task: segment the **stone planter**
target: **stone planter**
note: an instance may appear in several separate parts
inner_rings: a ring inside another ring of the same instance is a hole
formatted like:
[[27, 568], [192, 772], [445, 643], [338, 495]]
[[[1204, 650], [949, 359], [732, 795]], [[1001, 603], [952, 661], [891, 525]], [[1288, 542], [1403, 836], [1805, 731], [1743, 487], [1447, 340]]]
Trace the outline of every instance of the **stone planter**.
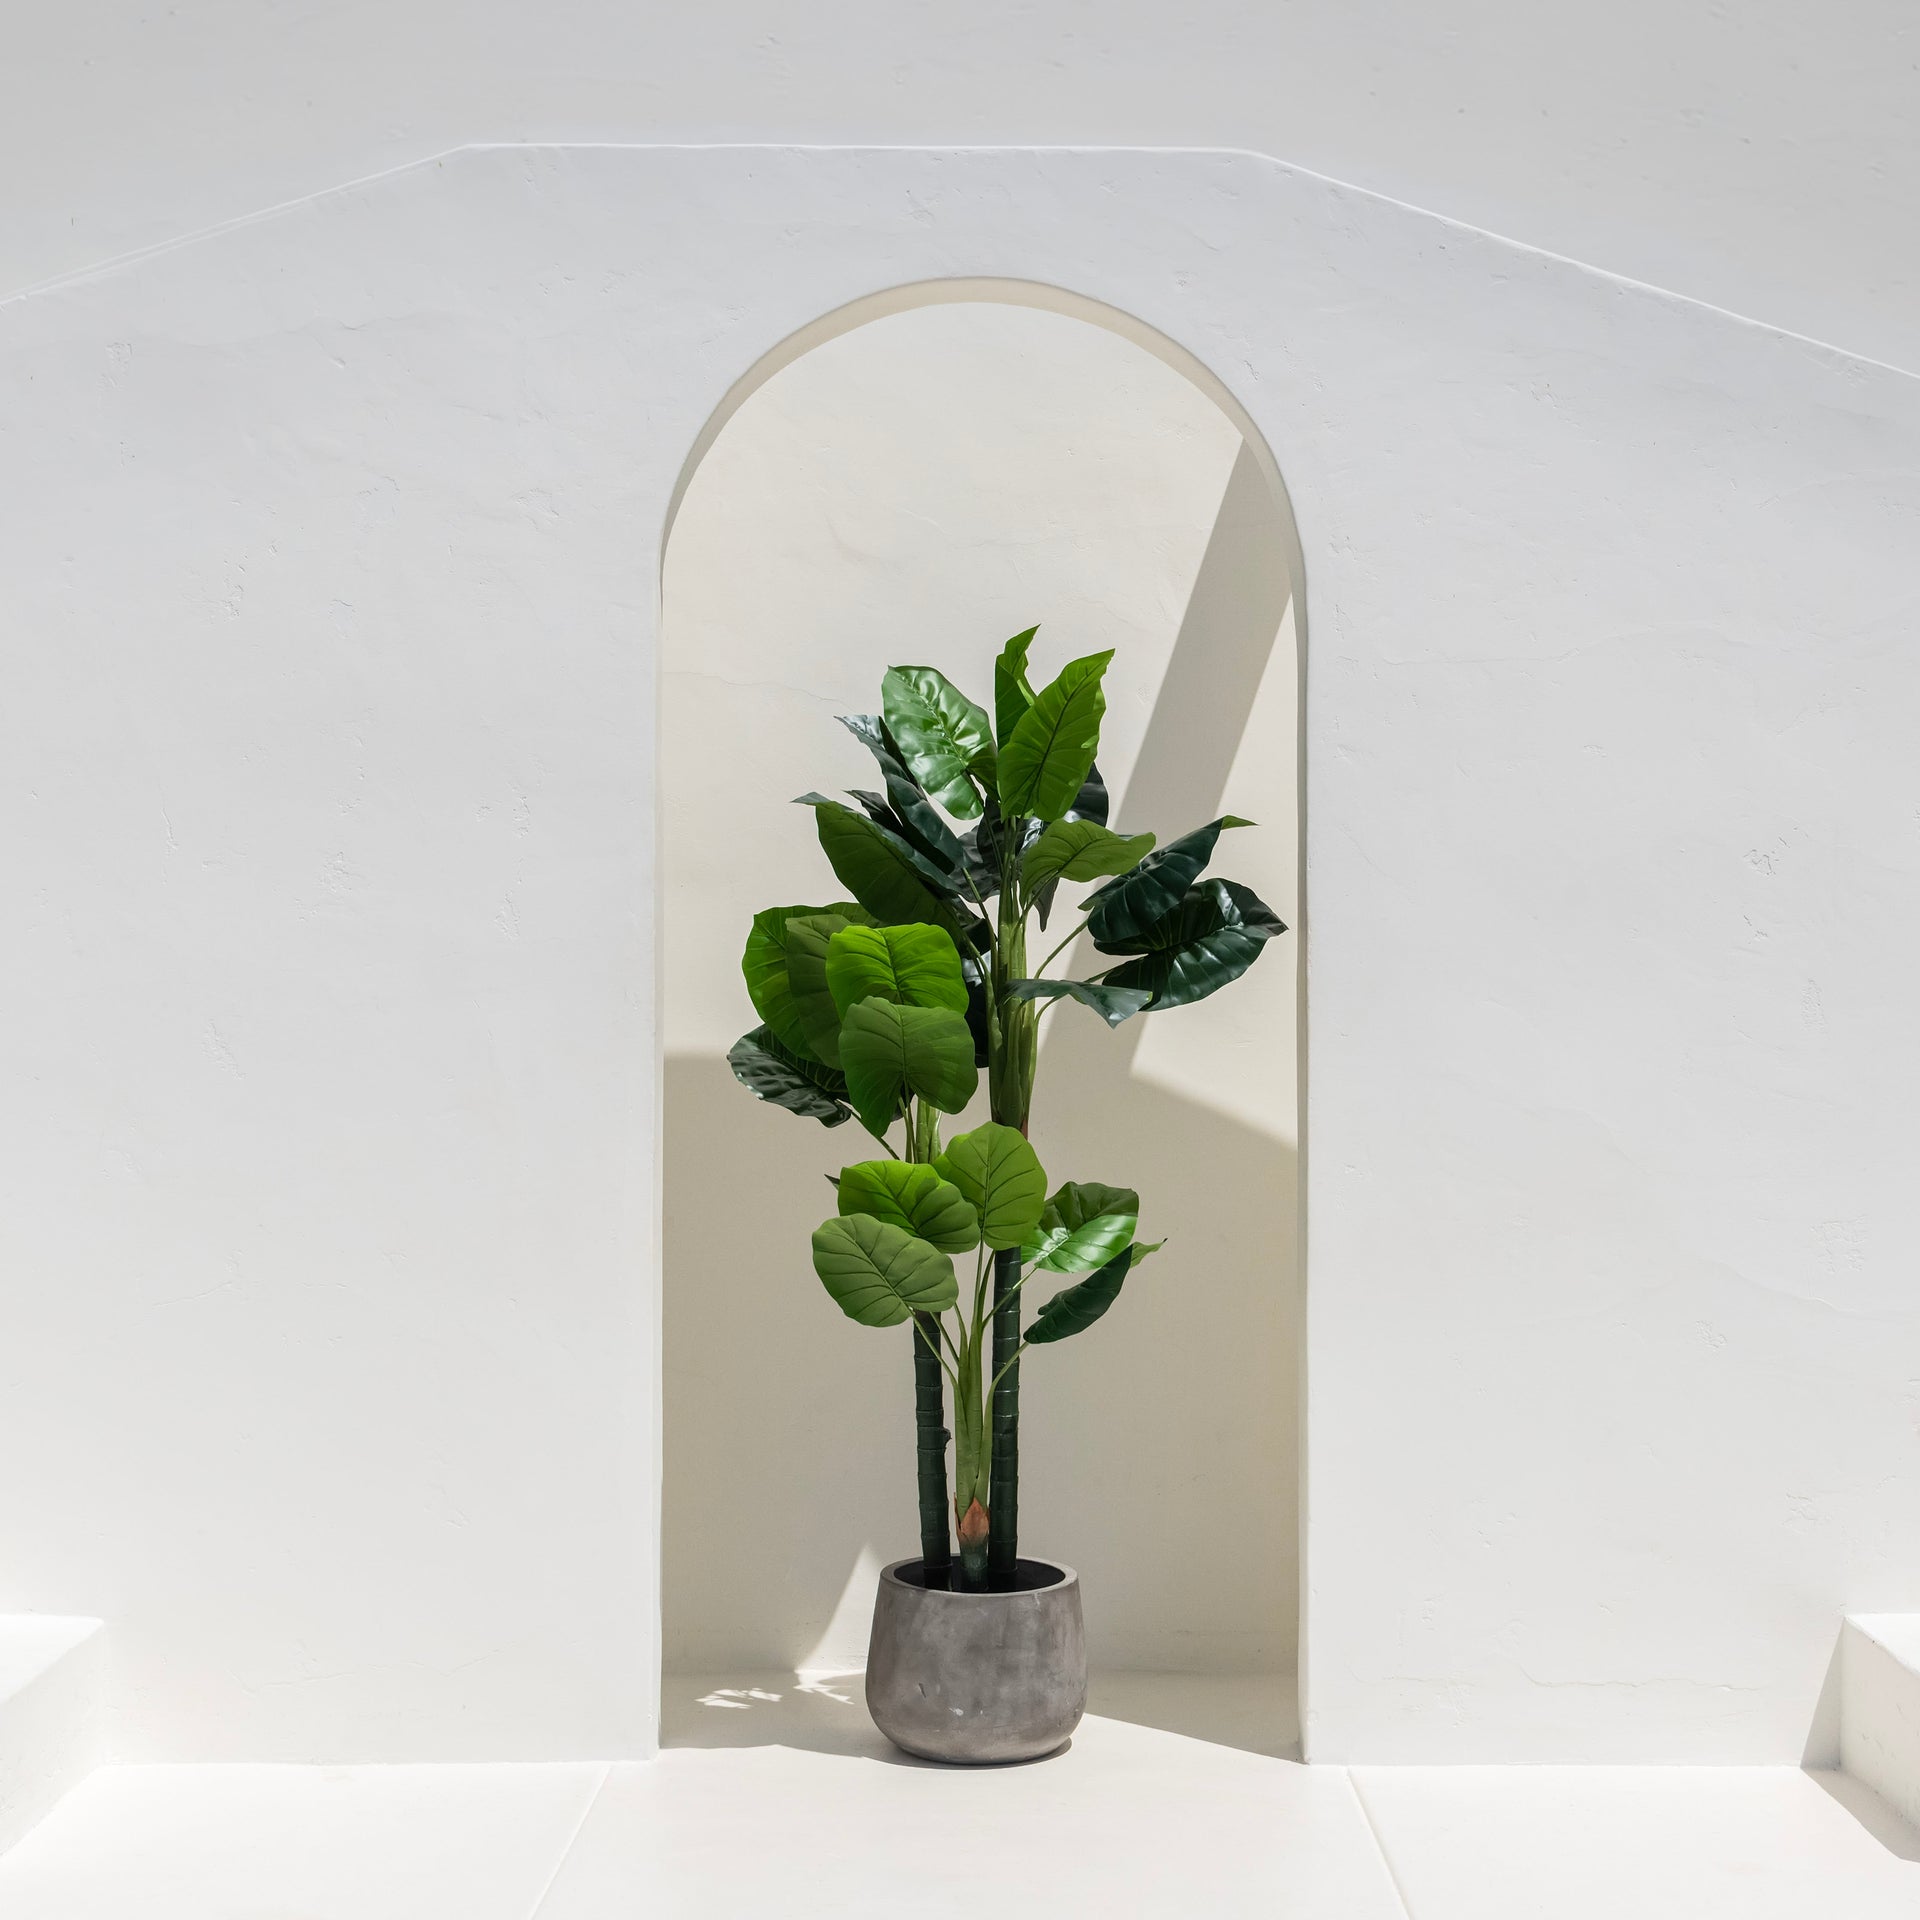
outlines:
[[880, 1578], [865, 1681], [866, 1698], [874, 1723], [895, 1745], [918, 1757], [958, 1764], [988, 1764], [1032, 1760], [1062, 1747], [1082, 1717], [1086, 1698], [1086, 1655], [1078, 1579], [1071, 1569], [1023, 1559], [1018, 1562], [1015, 1589], [973, 1594], [926, 1587], [918, 1558], [889, 1564]]

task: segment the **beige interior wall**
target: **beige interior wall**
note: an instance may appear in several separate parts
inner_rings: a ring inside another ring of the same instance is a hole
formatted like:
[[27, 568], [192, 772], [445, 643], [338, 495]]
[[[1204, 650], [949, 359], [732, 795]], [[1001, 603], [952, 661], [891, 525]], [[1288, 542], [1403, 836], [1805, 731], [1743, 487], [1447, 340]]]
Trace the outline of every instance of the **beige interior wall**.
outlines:
[[[665, 832], [666, 1228], [665, 1649], [670, 1668], [846, 1667], [862, 1653], [873, 1569], [914, 1546], [909, 1349], [904, 1336], [858, 1328], [834, 1311], [809, 1269], [806, 1234], [832, 1206], [824, 1175], [861, 1156], [861, 1139], [757, 1105], [730, 1079], [724, 1051], [754, 1020], [736, 963], [754, 909], [836, 893], [798, 792], [873, 784], [871, 764], [833, 716], [872, 709], [887, 664], [931, 662], [984, 698], [1000, 641], [1039, 620], [1038, 670], [1115, 646], [1103, 761], [1123, 825], [1174, 835], [1228, 807], [1261, 823], [1224, 840], [1219, 865], [1296, 920], [1296, 670], [1279, 523], [1235, 428], [1192, 384], [1141, 348], [1086, 322], [1035, 309], [969, 304], [899, 313], [829, 342], [778, 372], [731, 420], [697, 470], [675, 524], [666, 559], [662, 769]], [[1025, 1366], [1022, 1545], [1080, 1568], [1097, 1664], [1226, 1671], [1291, 1665], [1296, 1618], [1295, 960], [1291, 936], [1225, 995], [1111, 1032], [1077, 1007], [1047, 1015], [1033, 1137], [1054, 1178], [1110, 1178], [1142, 1189], [1143, 1231], [1171, 1242], [1100, 1325]]]

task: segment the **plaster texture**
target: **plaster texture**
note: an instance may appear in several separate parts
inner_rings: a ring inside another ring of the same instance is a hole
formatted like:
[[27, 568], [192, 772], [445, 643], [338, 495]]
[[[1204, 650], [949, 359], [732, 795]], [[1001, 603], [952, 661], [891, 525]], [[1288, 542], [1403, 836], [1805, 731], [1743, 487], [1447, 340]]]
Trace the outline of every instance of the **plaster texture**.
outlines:
[[644, 1752], [653, 1720], [659, 1459], [653, 739], [658, 532], [687, 451], [732, 381], [816, 316], [900, 283], [971, 273], [1064, 285], [1165, 333], [1226, 383], [1281, 462], [1305, 554], [1308, 1263], [1304, 1738], [1311, 1758], [1797, 1758], [1843, 1606], [1902, 1605], [1920, 1579], [1912, 1421], [1913, 995], [1920, 842], [1910, 801], [1920, 382], [1264, 162], [1207, 154], [490, 150], [408, 170], [0, 309], [0, 541], [19, 694], [5, 709], [8, 1057], [0, 1134], [17, 1180], [3, 1248], [16, 1310], [0, 1449], [53, 1463], [0, 1498], [5, 1607], [86, 1608], [114, 1624], [122, 1752], [298, 1756]]
[[1875, 1792], [1907, 1821], [1920, 1825], [1920, 1614], [1850, 1616], [1844, 1625], [1839, 1649], [1840, 1733], [1838, 1762], [1846, 1771]]
[[1151, 0], [979, 0], [962, 10], [845, 0], [798, 10], [780, 0], [728, 0], [694, 9], [601, 0], [338, 0], [320, 8], [247, 0], [70, 0], [17, 9], [0, 75], [0, 290], [10, 290], [475, 141], [1237, 148], [1270, 155], [1494, 231], [1904, 366], [1920, 366], [1920, 118], [1911, 109], [1920, 25], [1905, 0], [1809, 7], [1800, 0], [1625, 0], [1601, 10], [1490, 0], [1434, 6], [1407, 0], [1192, 0], [1175, 10]]
[[0, 1853], [5, 1851], [53, 1808], [63, 1795], [89, 1774], [100, 1759], [106, 1672], [104, 1631], [99, 1620], [39, 1616], [0, 1617]]

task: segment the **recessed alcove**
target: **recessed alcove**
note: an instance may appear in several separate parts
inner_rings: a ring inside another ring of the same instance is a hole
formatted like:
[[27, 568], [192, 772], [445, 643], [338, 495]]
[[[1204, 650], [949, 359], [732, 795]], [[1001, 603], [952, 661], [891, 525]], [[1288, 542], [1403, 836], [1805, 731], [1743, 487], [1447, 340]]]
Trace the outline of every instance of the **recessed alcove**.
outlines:
[[1085, 1583], [1097, 1705], [1152, 1719], [1239, 1695], [1234, 1737], [1280, 1749], [1292, 1739], [1298, 1569], [1298, 558], [1285, 498], [1267, 448], [1204, 368], [1122, 314], [1050, 289], [1005, 283], [932, 283], [829, 316], [743, 377], [688, 461], [664, 554], [661, 690], [665, 1181], [663, 1635], [668, 1739], [709, 1737], [675, 1719], [703, 1691], [738, 1739], [758, 1694], [858, 1668], [877, 1567], [915, 1542], [907, 1343], [853, 1326], [832, 1309], [808, 1266], [807, 1233], [831, 1204], [822, 1176], [860, 1154], [860, 1141], [756, 1104], [731, 1079], [724, 1052], [754, 1020], [736, 962], [753, 911], [835, 889], [798, 793], [867, 784], [865, 756], [834, 716], [872, 710], [887, 665], [925, 661], [982, 690], [1004, 637], [1037, 621], [1036, 672], [1114, 646], [1101, 764], [1121, 827], [1176, 834], [1230, 809], [1260, 823], [1222, 846], [1219, 868], [1251, 883], [1295, 929], [1227, 994], [1111, 1031], [1078, 1007], [1047, 1014], [1032, 1134], [1055, 1178], [1115, 1179], [1142, 1189], [1143, 1229], [1171, 1244], [1088, 1336], [1033, 1356], [1024, 1370], [1022, 1543], [1075, 1564]]

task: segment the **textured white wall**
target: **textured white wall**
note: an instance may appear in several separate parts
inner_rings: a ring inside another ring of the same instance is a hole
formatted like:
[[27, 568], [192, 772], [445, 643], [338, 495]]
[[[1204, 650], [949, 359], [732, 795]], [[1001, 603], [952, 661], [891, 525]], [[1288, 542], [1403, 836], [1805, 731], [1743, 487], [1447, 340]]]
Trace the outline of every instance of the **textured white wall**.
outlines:
[[984, 0], [959, 8], [848, 0], [802, 8], [772, 0], [669, 7], [652, 0], [275, 0], [76, 0], [33, 6], [11, 6], [0, 73], [0, 292], [472, 141], [525, 140], [1235, 147], [1272, 155], [1525, 242], [1904, 366], [1920, 364], [1920, 116], [1913, 109], [1920, 21], [1909, 1], [1627, 0], [1608, 6], [1537, 5], [1531, 0], [1187, 0]]
[[[1241, 436], [1210, 399], [1146, 350], [1086, 322], [1033, 308], [964, 303], [874, 321], [787, 365], [733, 417], [701, 465], [674, 524], [665, 571], [663, 727], [667, 1140], [665, 1632], [668, 1664], [772, 1668], [863, 1659], [871, 1590], [848, 1597], [837, 1648], [822, 1648], [851, 1571], [914, 1550], [909, 1343], [846, 1323], [811, 1275], [805, 1236], [831, 1206], [820, 1175], [869, 1152], [864, 1137], [753, 1106], [725, 1068], [724, 1050], [755, 1021], [734, 961], [754, 910], [838, 892], [796, 793], [872, 784], [871, 761], [832, 716], [874, 710], [887, 664], [930, 661], [990, 699], [992, 656], [1007, 633], [1041, 621], [1037, 672], [1106, 646], [1117, 648], [1102, 761], [1123, 823], [1173, 834], [1233, 809], [1263, 828], [1227, 837], [1217, 863], [1294, 919], [1296, 672], [1290, 633], [1274, 646], [1284, 591], [1283, 524], [1250, 464], [1216, 538]], [[1217, 1669], [1292, 1666], [1297, 1587], [1293, 940], [1215, 1001], [1110, 1033], [1080, 1008], [1049, 1013], [1033, 1136], [1052, 1175], [1137, 1183], [1165, 1252], [1094, 1332], [1026, 1363], [1022, 1513], [1026, 1548], [1065, 1559], [1084, 1575], [1095, 1662]]]
[[1793, 1759], [1801, 1752], [1842, 1610], [1910, 1610], [1920, 1586], [1912, 1285], [1920, 856], [1911, 797], [1920, 382], [1255, 159], [1203, 155], [567, 151], [461, 154], [0, 309], [0, 570], [9, 598], [2, 896], [22, 920], [5, 952], [6, 1392], [0, 1394], [0, 1606], [98, 1613], [112, 1622], [123, 1749], [295, 1754], [604, 1751], [643, 1743], [652, 1694], [658, 1277], [651, 1263], [653, 544], [684, 458], [732, 381], [816, 316], [901, 282], [970, 273], [1061, 283], [1162, 329], [1229, 385], [1284, 464], [1307, 563], [1307, 1740], [1325, 1758]]

